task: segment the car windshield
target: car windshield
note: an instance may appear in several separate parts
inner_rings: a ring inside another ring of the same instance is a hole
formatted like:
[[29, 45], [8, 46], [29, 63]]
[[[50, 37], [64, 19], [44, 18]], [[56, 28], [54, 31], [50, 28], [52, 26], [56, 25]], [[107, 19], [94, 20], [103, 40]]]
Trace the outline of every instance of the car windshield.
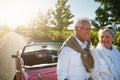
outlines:
[[32, 45], [28, 45], [25, 47], [23, 52], [21, 56], [24, 62], [24, 65], [32, 66], [33, 65], [44, 64], [48, 64], [51, 63], [49, 64], [57, 62], [57, 51], [60, 49], [61, 45], [62, 44], [34, 44]]
[[61, 46], [57, 44], [35, 44], [37, 45], [33, 45], [25, 47], [24, 52], [25, 53], [27, 53], [37, 51], [46, 49], [47, 50], [58, 50]]

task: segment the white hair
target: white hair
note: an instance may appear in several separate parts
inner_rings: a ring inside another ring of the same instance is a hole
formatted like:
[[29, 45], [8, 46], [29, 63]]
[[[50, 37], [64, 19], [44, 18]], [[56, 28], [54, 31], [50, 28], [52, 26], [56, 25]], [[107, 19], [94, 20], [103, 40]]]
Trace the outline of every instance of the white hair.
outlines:
[[98, 33], [98, 35], [99, 37], [102, 33], [103, 32], [107, 31], [111, 34], [114, 39], [116, 38], [116, 32], [115, 28], [111, 25], [107, 25], [107, 26], [101, 28]]
[[80, 27], [81, 27], [82, 23], [83, 22], [87, 22], [91, 25], [89, 26], [92, 26], [92, 23], [90, 19], [85, 17], [81, 17], [83, 18], [79, 18], [75, 21], [75, 25], [73, 26], [77, 27], [75, 26]]

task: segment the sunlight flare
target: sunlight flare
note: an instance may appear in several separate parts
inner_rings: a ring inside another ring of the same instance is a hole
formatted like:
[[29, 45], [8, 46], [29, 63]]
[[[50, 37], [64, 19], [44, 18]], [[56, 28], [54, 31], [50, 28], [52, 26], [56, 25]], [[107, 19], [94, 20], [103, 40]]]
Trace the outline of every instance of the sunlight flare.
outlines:
[[50, 3], [51, 0], [0, 0], [0, 25], [5, 25], [5, 24], [9, 26], [14, 29], [15, 27], [19, 25], [23, 25], [28, 24], [29, 21], [36, 16], [37, 12], [40, 11], [43, 13], [46, 13], [47, 11], [50, 7], [50, 6], [53, 2]]

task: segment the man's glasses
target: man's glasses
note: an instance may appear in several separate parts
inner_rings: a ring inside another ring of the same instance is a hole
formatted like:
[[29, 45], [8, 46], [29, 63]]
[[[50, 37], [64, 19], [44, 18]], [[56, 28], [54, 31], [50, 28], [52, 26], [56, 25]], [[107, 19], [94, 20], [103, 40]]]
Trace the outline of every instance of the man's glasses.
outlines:
[[79, 28], [87, 31], [91, 31], [93, 29], [89, 28], [86, 28], [78, 26]]

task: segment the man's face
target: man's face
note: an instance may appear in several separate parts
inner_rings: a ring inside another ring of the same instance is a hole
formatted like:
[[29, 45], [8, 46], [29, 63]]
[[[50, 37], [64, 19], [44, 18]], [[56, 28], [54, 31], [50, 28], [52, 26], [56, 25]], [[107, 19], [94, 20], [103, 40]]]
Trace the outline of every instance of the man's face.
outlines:
[[99, 35], [99, 40], [101, 44], [105, 47], [109, 49], [111, 47], [112, 43], [114, 40], [114, 39], [111, 34], [107, 31], [103, 32]]
[[90, 25], [88, 22], [83, 22], [80, 27], [77, 27], [76, 32], [76, 36], [77, 36], [79, 40], [83, 42], [88, 40], [91, 30]]

